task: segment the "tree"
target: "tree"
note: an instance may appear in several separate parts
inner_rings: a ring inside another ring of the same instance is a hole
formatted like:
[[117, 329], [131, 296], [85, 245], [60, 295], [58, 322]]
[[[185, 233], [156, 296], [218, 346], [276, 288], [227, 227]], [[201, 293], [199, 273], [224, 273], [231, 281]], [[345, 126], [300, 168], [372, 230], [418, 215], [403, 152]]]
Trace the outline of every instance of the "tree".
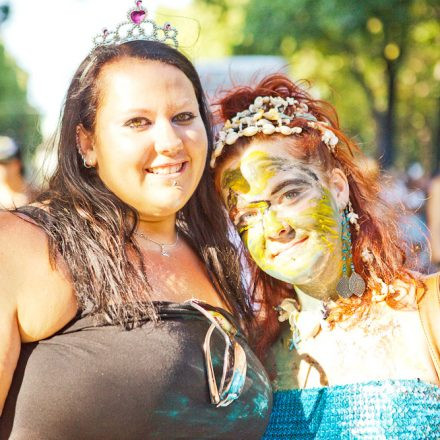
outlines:
[[[8, 55], [4, 47], [0, 41], [0, 134], [12, 137], [23, 149], [25, 158], [30, 159], [37, 145], [41, 142], [40, 123], [40, 116], [32, 106], [28, 103], [27, 96], [27, 75], [16, 64], [12, 58]], [[6, 19], [9, 12], [9, 8], [6, 4], [0, 7], [0, 23]]]
[[4, 22], [8, 18], [10, 10], [10, 8], [9, 4], [5, 4], [0, 6], [0, 24]]
[[[319, 63], [315, 73], [322, 78], [326, 76], [327, 83], [334, 81], [343, 88], [338, 89], [345, 94], [359, 96], [358, 88], [362, 95], [362, 103], [366, 105], [375, 124], [378, 153], [385, 167], [392, 165], [396, 159], [396, 130], [398, 123], [396, 116], [400, 93], [408, 94], [408, 90], [400, 90], [401, 73], [411, 71], [411, 57], [427, 53], [432, 49], [428, 46], [439, 47], [440, 28], [438, 22], [440, 15], [438, 0], [366, 0], [359, 2], [344, 0], [248, 0], [242, 30], [242, 42], [234, 47], [234, 53], [261, 54], [282, 54], [288, 59], [298, 61], [298, 53], [310, 59], [309, 52]], [[424, 90], [434, 94], [438, 93], [438, 83], [432, 75], [435, 59], [431, 53], [424, 57], [431, 65], [425, 66], [431, 75]], [[229, 0], [198, 0], [218, 8], [225, 14], [235, 5]], [[421, 48], [417, 41], [417, 32], [427, 35], [425, 47]], [[358, 110], [353, 103], [350, 118], [356, 118]], [[334, 69], [335, 62], [330, 66], [332, 59], [337, 60], [338, 68]], [[406, 127], [399, 127], [405, 132]]]

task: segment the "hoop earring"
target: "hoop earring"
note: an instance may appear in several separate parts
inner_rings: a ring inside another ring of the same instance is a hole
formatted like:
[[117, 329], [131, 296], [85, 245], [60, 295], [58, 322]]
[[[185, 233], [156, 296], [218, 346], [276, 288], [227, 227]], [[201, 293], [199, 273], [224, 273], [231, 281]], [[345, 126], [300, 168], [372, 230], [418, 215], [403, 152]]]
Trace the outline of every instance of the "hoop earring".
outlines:
[[[350, 223], [355, 224], [356, 230], [360, 230], [357, 221], [358, 216], [354, 212], [350, 202], [348, 203], [342, 215], [342, 229], [341, 233], [342, 245], [342, 257], [343, 263], [342, 272], [342, 276], [337, 285], [336, 289], [338, 294], [343, 298], [347, 299], [354, 295], [361, 297], [364, 293], [366, 288], [366, 284], [362, 277], [356, 272], [353, 264], [352, 245], [350, 227]], [[348, 260], [350, 263], [350, 276], [348, 273]]]
[[89, 165], [87, 162], [86, 157], [82, 154], [80, 138], [79, 133], [80, 130], [78, 126], [76, 129], [76, 145], [78, 153], [82, 158], [83, 160], [83, 164], [85, 168], [93, 168], [93, 165]]
[[88, 169], [93, 168], [93, 165], [89, 165], [87, 162], [86, 158], [83, 156], [82, 155], [84, 167]]

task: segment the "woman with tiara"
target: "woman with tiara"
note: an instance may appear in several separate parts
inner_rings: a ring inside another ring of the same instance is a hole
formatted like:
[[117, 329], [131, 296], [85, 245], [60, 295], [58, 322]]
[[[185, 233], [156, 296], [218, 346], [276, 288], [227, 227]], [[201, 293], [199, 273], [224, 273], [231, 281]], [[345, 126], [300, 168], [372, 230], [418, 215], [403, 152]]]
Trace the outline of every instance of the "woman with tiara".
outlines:
[[356, 144], [340, 130], [336, 113], [329, 104], [312, 98], [307, 92], [283, 75], [270, 75], [254, 87], [239, 87], [226, 92], [219, 102], [218, 114], [221, 126], [211, 164], [215, 169], [216, 187], [243, 242], [251, 269], [256, 308], [260, 311], [259, 350], [266, 353], [265, 363], [272, 377], [274, 389], [274, 407], [264, 439], [349, 439], [358, 438], [381, 439], [440, 439], [440, 309], [439, 274], [424, 278], [405, 264], [404, 237], [399, 236], [397, 227], [398, 215], [380, 201], [378, 182], [363, 169], [363, 157]]
[[254, 315], [243, 289], [236, 250], [227, 239], [227, 218], [216, 198], [207, 160], [212, 150], [210, 118], [198, 76], [191, 62], [177, 50], [177, 30], [168, 22], [162, 27], [149, 19], [139, 0], [124, 24], [95, 38], [95, 47], [79, 66], [67, 93], [58, 137], [58, 166], [47, 189], [30, 205], [0, 215], [0, 439], [108, 439], [260, 439], [268, 423], [271, 404], [271, 389], [268, 377], [246, 340]]

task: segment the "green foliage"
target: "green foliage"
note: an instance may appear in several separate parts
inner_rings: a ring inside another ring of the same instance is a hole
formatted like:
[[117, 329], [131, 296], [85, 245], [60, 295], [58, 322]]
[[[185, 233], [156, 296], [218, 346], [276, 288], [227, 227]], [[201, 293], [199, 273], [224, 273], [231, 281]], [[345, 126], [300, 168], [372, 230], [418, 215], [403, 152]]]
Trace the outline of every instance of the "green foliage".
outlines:
[[0, 6], [0, 24], [7, 20], [8, 17], [10, 12], [10, 8], [9, 4], [5, 4]]
[[[343, 0], [247, 0], [245, 16], [241, 26], [227, 30], [242, 35], [240, 43], [232, 47], [235, 54], [264, 54], [285, 56], [292, 67], [291, 72], [293, 79], [309, 78], [321, 98], [330, 100], [337, 107], [344, 128], [357, 137], [367, 151], [378, 154], [378, 145], [394, 143], [396, 150], [393, 163], [403, 167], [412, 160], [421, 160], [428, 169], [433, 166], [434, 144], [434, 133], [439, 123], [438, 119], [440, 67], [438, 56], [440, 45], [440, 0], [363, 0], [359, 2]], [[195, 0], [199, 3], [210, 5], [224, 16], [238, 7], [230, 0]], [[386, 138], [395, 131], [395, 137]]]
[[35, 150], [36, 146], [41, 142], [40, 125], [40, 117], [34, 108], [29, 105], [27, 98], [27, 76], [14, 62], [7, 54], [4, 47], [0, 44], [0, 134], [9, 136], [15, 139], [23, 149], [25, 159], [29, 159]]
[[235, 29], [239, 29], [242, 25], [245, 15], [245, 7], [247, 0], [235, 0], [234, 8], [226, 8], [226, 5], [215, 4], [214, 2], [196, 2], [187, 7], [176, 16], [176, 11], [171, 8], [159, 8], [156, 14], [161, 21], [171, 21], [179, 30], [179, 40], [180, 48], [190, 59], [207, 58], [217, 58], [232, 55], [234, 47], [241, 43], [242, 32], [234, 32]]

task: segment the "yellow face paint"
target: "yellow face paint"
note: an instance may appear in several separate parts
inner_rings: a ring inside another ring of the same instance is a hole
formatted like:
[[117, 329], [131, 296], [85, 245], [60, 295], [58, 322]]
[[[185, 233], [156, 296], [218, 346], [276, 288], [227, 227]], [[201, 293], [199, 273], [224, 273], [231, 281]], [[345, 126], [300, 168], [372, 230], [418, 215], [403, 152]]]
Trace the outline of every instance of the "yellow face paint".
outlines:
[[223, 192], [232, 195], [233, 206], [228, 206], [229, 211], [246, 247], [259, 267], [271, 276], [290, 283], [299, 285], [309, 282], [319, 270], [332, 259], [336, 249], [340, 249], [340, 237], [339, 214], [331, 193], [319, 180], [315, 172], [287, 155], [272, 156], [266, 151], [254, 150], [242, 157], [239, 167], [234, 170], [234, 176], [241, 176], [233, 179], [225, 172], [222, 181]]
[[265, 152], [258, 151], [254, 151], [245, 157], [245, 167], [242, 168], [243, 177], [248, 181], [252, 182], [252, 186], [250, 192], [253, 195], [257, 195], [263, 192], [267, 186], [269, 181], [276, 173], [276, 166], [281, 164], [278, 160], [270, 158]]
[[222, 176], [221, 185], [222, 189], [227, 192], [227, 196], [225, 202], [227, 207], [230, 211], [234, 210], [237, 203], [237, 194], [244, 194], [249, 193], [250, 187], [247, 181], [243, 176], [241, 172], [240, 167], [232, 170], [226, 170]]
[[232, 170], [226, 171], [223, 175], [221, 183], [222, 188], [229, 188], [236, 192], [243, 193], [248, 193], [250, 189], [249, 184], [242, 174], [240, 169], [239, 168]]

